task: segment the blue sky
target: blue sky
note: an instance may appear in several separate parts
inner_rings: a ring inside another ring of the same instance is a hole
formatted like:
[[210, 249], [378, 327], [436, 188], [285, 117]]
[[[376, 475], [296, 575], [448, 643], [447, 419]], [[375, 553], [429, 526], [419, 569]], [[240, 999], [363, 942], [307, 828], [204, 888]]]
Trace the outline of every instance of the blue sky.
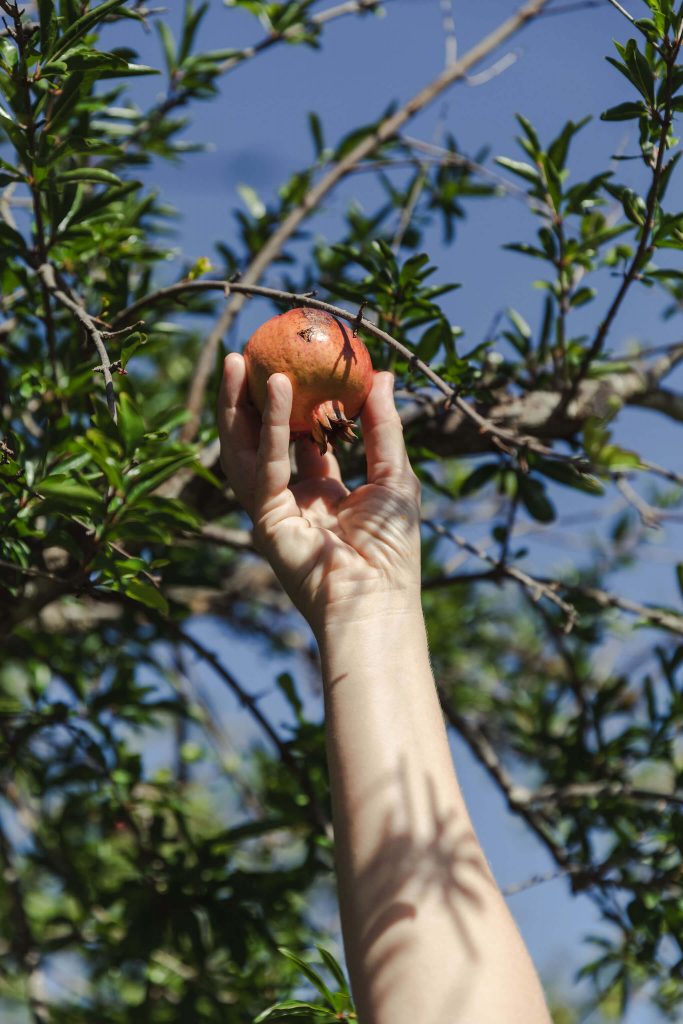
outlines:
[[[315, 108], [323, 120], [330, 145], [357, 125], [376, 119], [392, 99], [405, 100], [438, 73], [444, 62], [443, 4], [436, 0], [387, 0], [385, 17], [342, 18], [327, 26], [321, 51], [278, 45], [225, 77], [218, 100], [194, 107], [189, 139], [210, 144], [209, 151], [188, 158], [180, 166], [156, 165], [147, 177], [179, 211], [178, 262], [168, 274], [201, 256], [211, 256], [217, 239], [233, 243], [235, 227], [230, 211], [240, 203], [237, 187], [246, 182], [268, 199], [288, 175], [313, 159], [306, 114]], [[576, 120], [630, 98], [625, 81], [603, 59], [613, 51], [611, 39], [627, 40], [630, 26], [606, 0], [601, 6], [544, 18], [524, 30], [482, 67], [509, 53], [510, 67], [481, 84], [461, 84], [412, 123], [407, 133], [430, 142], [440, 119], [467, 154], [489, 144], [493, 155], [517, 156], [515, 112], [521, 112], [535, 124], [543, 140], [556, 133], [567, 118]], [[531, 286], [537, 270], [524, 258], [502, 251], [505, 241], [530, 240], [535, 227], [523, 202], [511, 199], [473, 204], [452, 248], [443, 247], [438, 229], [428, 242], [439, 271], [434, 280], [457, 280], [464, 286], [448, 299], [448, 314], [467, 331], [467, 348], [479, 341], [496, 311], [513, 305], [533, 324], [539, 316], [542, 294]], [[565, 881], [554, 881], [512, 898], [511, 905], [542, 975], [571, 991], [573, 970], [588, 950], [579, 948], [581, 935], [594, 929], [596, 919], [587, 898], [570, 898]], [[549, 860], [520, 822], [512, 819], [481, 770], [455, 740], [454, 756], [479, 834], [500, 884], [505, 886], [551, 868]], [[614, 326], [613, 347], [622, 352], [634, 339], [649, 345], [676, 341], [677, 322], [661, 323], [661, 301], [643, 289], [632, 293]], [[210, 622], [198, 622], [195, 628], [245, 682], [262, 691], [283, 667], [237, 637], [220, 634]], [[635, 150], [633, 123], [606, 125], [595, 118], [578, 137], [571, 162], [576, 177], [603, 169], [616, 149]], [[621, 439], [655, 461], [683, 470], [673, 426], [650, 413], [634, 412], [625, 417]], [[255, 19], [213, 0], [200, 34], [200, 46], [213, 49], [244, 46], [262, 37]], [[517, 7], [507, 0], [452, 0], [457, 43], [460, 54]], [[309, 226], [313, 233], [333, 237], [350, 196], [371, 206], [366, 175], [354, 175], [331, 196]], [[677, 601], [670, 568], [646, 560], [627, 582], [628, 590], [641, 599], [658, 594]], [[269, 306], [254, 300], [242, 314], [231, 344], [240, 348], [254, 326], [271, 313]], [[125, 27], [126, 42], [140, 49], [142, 59], [158, 66], [162, 60], [156, 35], [145, 36], [129, 23]], [[250, 734], [238, 710], [222, 701], [226, 730], [246, 738]], [[165, 85], [159, 77], [136, 82], [137, 97], [153, 98]], [[624, 1024], [651, 1024], [660, 1018], [637, 1003]], [[619, 175], [635, 181], [641, 173], [637, 162], [620, 165]], [[661, 550], [674, 548], [681, 539], [672, 529], [660, 541]], [[169, 0], [170, 23], [180, 25], [180, 0]], [[629, 0], [635, 17], [645, 13], [643, 0]], [[207, 673], [204, 683], [218, 701], [217, 683]], [[279, 284], [277, 267], [268, 274], [267, 284]], [[110, 42], [121, 42], [122, 28], [108, 34]], [[673, 208], [680, 199], [673, 187], [668, 198]], [[586, 322], [596, 321], [592, 308]]]

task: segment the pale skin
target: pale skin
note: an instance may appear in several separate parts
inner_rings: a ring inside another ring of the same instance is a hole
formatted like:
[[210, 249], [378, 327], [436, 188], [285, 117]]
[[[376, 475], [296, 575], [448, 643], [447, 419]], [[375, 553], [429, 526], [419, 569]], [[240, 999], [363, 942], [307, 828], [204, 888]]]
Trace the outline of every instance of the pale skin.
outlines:
[[290, 380], [281, 373], [270, 377], [263, 421], [248, 400], [244, 360], [234, 352], [227, 357], [219, 405], [222, 463], [228, 481], [253, 522], [255, 542], [314, 631], [321, 655], [340, 910], [349, 974], [361, 1024], [551, 1024], [543, 993], [527, 951], [476, 838], [455, 773], [430, 664], [420, 597], [419, 483], [408, 461], [390, 373], [377, 373], [361, 418], [367, 462], [367, 483], [352, 492], [344, 485], [336, 458], [329, 450], [323, 457], [307, 439], [296, 443], [297, 481], [291, 482], [289, 418], [292, 396]]

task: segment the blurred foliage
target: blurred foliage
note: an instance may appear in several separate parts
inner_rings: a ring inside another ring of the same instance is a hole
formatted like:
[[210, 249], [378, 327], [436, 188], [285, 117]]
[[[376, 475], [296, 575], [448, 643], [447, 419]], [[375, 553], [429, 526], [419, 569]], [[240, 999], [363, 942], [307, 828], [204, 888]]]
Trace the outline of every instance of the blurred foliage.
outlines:
[[[221, 290], [155, 293], [160, 286], [206, 281], [208, 256], [168, 281], [176, 213], [135, 176], [158, 160], [180, 161], [198, 148], [185, 139], [191, 105], [218, 96], [224, 76], [274, 44], [321, 46], [328, 27], [313, 4], [225, 0], [253, 17], [261, 42], [248, 49], [201, 50], [197, 42], [208, 5], [187, 1], [179, 34], [137, 0], [40, 0], [22, 10], [3, 0], [0, 39], [0, 635], [0, 1011], [7, 1020], [77, 1024], [344, 1020], [355, 1018], [344, 975], [327, 947], [339, 938], [323, 924], [334, 890], [323, 731], [300, 680], [284, 672], [276, 682], [290, 724], [269, 724], [260, 692], [252, 696], [230, 670], [230, 639], [239, 633], [268, 651], [297, 653], [304, 679], [315, 657], [271, 576], [251, 551], [244, 524], [216, 466], [213, 382], [196, 436], [187, 429], [186, 396]], [[439, 449], [418, 416], [405, 433], [425, 489], [425, 603], [432, 657], [447, 717], [480, 753], [485, 744], [530, 797], [511, 804], [546, 847], [572, 890], [592, 898], [604, 924], [584, 951], [585, 998], [607, 1020], [618, 1020], [641, 989], [673, 1021], [683, 1008], [683, 760], [682, 615], [667, 607], [669, 629], [635, 631], [595, 593], [647, 558], [651, 533], [628, 500], [614, 510], [615, 487], [645, 468], [640, 455], [619, 444], [619, 400], [555, 442], [558, 458], [498, 445], [473, 462]], [[274, 260], [275, 283], [292, 292], [322, 291], [329, 301], [364, 305], [377, 322], [483, 411], [501, 401], [556, 392], [570, 403], [584, 382], [629, 372], [632, 360], [611, 361], [604, 343], [628, 290], [659, 289], [666, 319], [681, 313], [683, 216], [672, 206], [677, 159], [674, 117], [683, 109], [682, 14], [670, 0], [649, 0], [612, 63], [623, 79], [624, 100], [601, 117], [637, 124], [640, 179], [598, 167], [583, 181], [570, 179], [571, 144], [586, 122], [569, 122], [546, 144], [520, 115], [519, 156], [463, 155], [451, 134], [424, 150], [402, 135], [382, 142], [357, 170], [371, 177], [380, 197], [371, 210], [350, 199], [334, 237], [314, 237], [301, 226]], [[514, 191], [527, 202], [531, 234], [507, 247], [532, 262], [545, 298], [539, 325], [510, 309], [482, 339], [465, 342], [447, 299], [459, 285], [444, 278], [428, 250], [436, 237], [457, 246], [460, 222]], [[334, 142], [316, 112], [308, 114], [312, 159], [269, 197], [245, 184], [235, 209], [233, 243], [217, 242], [214, 262], [225, 279], [243, 271], [316, 182], [376, 129], [385, 114]], [[588, 557], [557, 568], [557, 580], [580, 614], [569, 636], [560, 608], [508, 570], [532, 565], [535, 540], [557, 526], [582, 539]], [[265, 740], [233, 747], [197, 673], [198, 663], [258, 722]], [[375, 365], [393, 369], [405, 404], [428, 408], [434, 398], [413, 360], [371, 342]], [[152, 23], [161, 43], [163, 70], [143, 65], [132, 47], [107, 48], [107, 27], [125, 20], [130, 40]], [[465, 571], [460, 529], [480, 533], [488, 531], [483, 571]], [[220, 658], [198, 641], [194, 619], [203, 614], [225, 631]], [[137, 105], [137, 77], [163, 74], [165, 95], [146, 110]], [[669, 481], [648, 494], [650, 515], [676, 511], [681, 491]], [[96, 335], [105, 343], [113, 372], [114, 422]], [[154, 316], [142, 323], [124, 311], [152, 293]], [[559, 999], [553, 1011], [558, 1024], [585, 1018]], [[357, 456], [339, 453], [348, 475], [359, 476]], [[573, 492], [573, 523], [564, 524], [565, 497]], [[367, 17], [379, 4], [364, 1], [355, 14]], [[38, 268], [55, 269], [55, 286]]]

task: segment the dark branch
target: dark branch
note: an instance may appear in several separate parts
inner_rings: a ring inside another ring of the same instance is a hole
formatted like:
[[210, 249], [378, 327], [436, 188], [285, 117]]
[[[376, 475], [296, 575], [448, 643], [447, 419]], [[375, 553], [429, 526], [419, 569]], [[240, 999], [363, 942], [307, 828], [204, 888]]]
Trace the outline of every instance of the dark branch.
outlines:
[[108, 408], [113, 420], [117, 423], [117, 415], [113, 381], [111, 370], [112, 366], [104, 343], [103, 336], [94, 319], [80, 302], [58, 286], [55, 271], [51, 264], [43, 263], [38, 269], [39, 276], [44, 285], [48, 290], [63, 306], [71, 311], [82, 325], [94, 344], [101, 359], [101, 370], [104, 376], [107, 402]]

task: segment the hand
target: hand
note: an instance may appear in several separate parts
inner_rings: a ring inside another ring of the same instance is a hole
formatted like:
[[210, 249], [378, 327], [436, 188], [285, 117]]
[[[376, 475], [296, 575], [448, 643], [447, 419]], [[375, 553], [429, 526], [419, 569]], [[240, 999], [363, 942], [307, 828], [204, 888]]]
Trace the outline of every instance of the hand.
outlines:
[[337, 460], [330, 451], [323, 456], [308, 438], [296, 442], [298, 482], [290, 486], [289, 425], [293, 388], [286, 374], [273, 374], [268, 382], [268, 395], [262, 421], [248, 398], [245, 365], [242, 356], [233, 352], [226, 357], [218, 411], [222, 466], [231, 488], [253, 521], [255, 543], [271, 564], [289, 596], [317, 633], [339, 617], [353, 617], [405, 604], [406, 609], [419, 607], [420, 579], [419, 484], [407, 457], [400, 419], [393, 402], [393, 376], [385, 372], [375, 374], [372, 389], [361, 416], [367, 461], [367, 483], [350, 492], [343, 482]]

